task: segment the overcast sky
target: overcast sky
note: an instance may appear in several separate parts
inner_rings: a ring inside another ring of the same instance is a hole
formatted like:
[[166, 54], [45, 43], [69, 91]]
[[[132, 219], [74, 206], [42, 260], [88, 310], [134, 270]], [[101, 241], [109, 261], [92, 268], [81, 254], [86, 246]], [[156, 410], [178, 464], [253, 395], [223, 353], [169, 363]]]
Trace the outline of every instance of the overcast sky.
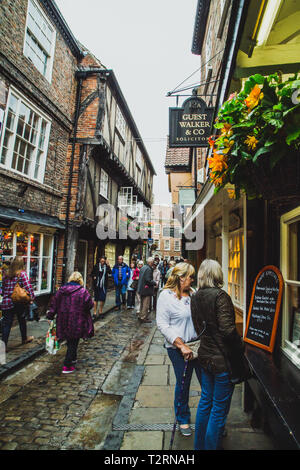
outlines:
[[[108, 68], [113, 69], [156, 171], [157, 175], [154, 179], [154, 203], [167, 204], [171, 201], [164, 165], [166, 148], [166, 137], [168, 133], [168, 108], [176, 105], [176, 98], [166, 98], [167, 92], [173, 89], [199, 68], [199, 57], [192, 54], [191, 49], [197, 0], [83, 0], [55, 0], [75, 37], [86, 47]], [[194, 84], [200, 79], [197, 72], [184, 85]]]

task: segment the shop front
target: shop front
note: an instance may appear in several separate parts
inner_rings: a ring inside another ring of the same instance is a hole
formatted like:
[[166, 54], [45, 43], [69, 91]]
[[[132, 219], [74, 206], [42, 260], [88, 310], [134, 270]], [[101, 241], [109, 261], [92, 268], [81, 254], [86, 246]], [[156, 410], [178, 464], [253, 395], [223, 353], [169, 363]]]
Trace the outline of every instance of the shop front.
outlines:
[[[2, 299], [2, 283], [3, 279], [12, 259], [17, 256], [23, 257], [25, 269], [36, 296], [38, 305], [42, 314], [46, 310], [50, 295], [53, 291], [55, 272], [55, 264], [56, 234], [63, 226], [58, 219], [37, 214], [25, 214], [23, 220], [13, 220], [12, 216], [17, 214], [12, 214], [13, 210], [6, 209], [4, 213], [0, 215], [0, 303]], [[41, 222], [41, 218], [46, 225], [42, 225], [34, 222]], [[25, 219], [31, 219], [33, 223], [28, 223]]]

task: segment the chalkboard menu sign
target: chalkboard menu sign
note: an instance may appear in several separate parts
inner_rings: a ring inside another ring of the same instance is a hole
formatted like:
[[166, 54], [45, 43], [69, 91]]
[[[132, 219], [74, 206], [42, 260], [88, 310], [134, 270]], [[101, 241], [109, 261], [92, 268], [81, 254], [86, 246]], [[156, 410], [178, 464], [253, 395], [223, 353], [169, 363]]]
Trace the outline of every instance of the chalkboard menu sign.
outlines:
[[247, 323], [244, 337], [244, 341], [273, 353], [278, 319], [282, 296], [283, 282], [282, 274], [276, 266], [265, 266], [258, 274], [254, 283], [250, 305], [247, 319]]

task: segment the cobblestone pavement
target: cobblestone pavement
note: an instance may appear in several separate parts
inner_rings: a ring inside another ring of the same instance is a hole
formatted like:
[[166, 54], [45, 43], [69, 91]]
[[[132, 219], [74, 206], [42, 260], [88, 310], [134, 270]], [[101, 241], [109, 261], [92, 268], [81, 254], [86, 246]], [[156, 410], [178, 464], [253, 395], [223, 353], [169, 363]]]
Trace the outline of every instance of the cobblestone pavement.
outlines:
[[[95, 336], [89, 340], [80, 342], [78, 352], [78, 362], [75, 373], [66, 375], [61, 373], [66, 346], [63, 346], [56, 356], [44, 354], [22, 369], [0, 382], [0, 450], [53, 450], [63, 448], [81, 449], [100, 448], [122, 397], [122, 393], [118, 389], [118, 379], [126, 384], [131, 373], [130, 364], [134, 365], [139, 350], [147, 339], [151, 330], [151, 325], [140, 326], [133, 309], [120, 312], [115, 311], [107, 314], [105, 318], [95, 323]], [[123, 357], [129, 366], [127, 377], [126, 372], [118, 376], [114, 383], [115, 393], [102, 393], [102, 386], [116, 362]], [[101, 410], [101, 424], [99, 420], [99, 414]]]

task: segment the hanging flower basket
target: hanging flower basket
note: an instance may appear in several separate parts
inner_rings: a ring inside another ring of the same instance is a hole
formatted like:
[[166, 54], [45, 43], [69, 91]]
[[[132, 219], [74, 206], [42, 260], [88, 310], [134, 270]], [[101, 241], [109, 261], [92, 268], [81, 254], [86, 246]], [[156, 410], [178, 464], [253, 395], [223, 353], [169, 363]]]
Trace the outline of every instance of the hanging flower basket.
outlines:
[[297, 99], [297, 91], [300, 87], [300, 79], [295, 76], [282, 83], [280, 76], [276, 74], [266, 77], [257, 74], [252, 76], [246, 81], [243, 91], [230, 97], [221, 108], [216, 119], [215, 128], [221, 131], [217, 136], [211, 136], [209, 142], [213, 152], [209, 159], [210, 179], [215, 185], [215, 192], [229, 185], [235, 189], [230, 191], [230, 196], [238, 199], [243, 191], [249, 199], [260, 198], [275, 200], [280, 198], [300, 195], [300, 103]]

